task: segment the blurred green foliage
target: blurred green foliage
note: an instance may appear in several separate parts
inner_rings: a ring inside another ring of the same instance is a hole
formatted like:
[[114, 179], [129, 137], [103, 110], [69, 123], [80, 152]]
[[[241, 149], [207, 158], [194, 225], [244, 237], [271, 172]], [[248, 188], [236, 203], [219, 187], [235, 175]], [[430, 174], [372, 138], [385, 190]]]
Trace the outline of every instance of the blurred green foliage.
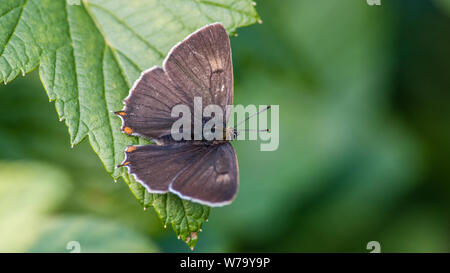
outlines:
[[11, 162], [0, 162], [0, 215], [2, 220], [0, 224], [0, 252], [65, 252], [73, 249], [67, 245], [71, 242], [77, 242], [81, 247], [80, 251], [87, 252], [115, 252], [119, 251], [142, 252], [155, 252], [158, 248], [144, 235], [132, 230], [117, 222], [103, 220], [99, 217], [89, 217], [82, 214], [65, 212], [63, 216], [56, 216], [50, 212], [57, 209], [64, 202], [71, 191], [70, 178], [62, 171], [51, 165], [37, 162], [20, 160]]
[[[438, 1], [382, 1], [382, 6], [368, 6], [365, 1], [351, 0], [310, 1], [306, 0], [284, 0], [282, 6], [279, 1], [263, 0], [256, 3], [264, 24], [238, 30], [239, 36], [232, 39], [235, 80], [235, 104], [280, 104], [280, 146], [276, 152], [259, 152], [259, 142], [247, 141], [234, 143], [238, 154], [240, 171], [240, 191], [233, 205], [211, 210], [209, 222], [205, 224], [195, 251], [366, 252], [367, 241], [380, 241], [382, 252], [450, 252], [450, 183], [449, 156], [450, 118], [450, 76], [450, 12]], [[17, 241], [0, 235], [0, 251], [64, 251], [68, 240], [85, 240], [88, 251], [186, 251], [185, 245], [176, 239], [172, 231], [165, 231], [153, 211], [144, 212], [130, 194], [125, 183], [113, 183], [86, 142], [71, 150], [65, 126], [58, 122], [53, 105], [48, 102], [35, 73], [30, 78], [17, 80], [1, 88], [0, 113], [0, 231], [20, 230]], [[20, 216], [29, 219], [30, 225], [24, 225]]]

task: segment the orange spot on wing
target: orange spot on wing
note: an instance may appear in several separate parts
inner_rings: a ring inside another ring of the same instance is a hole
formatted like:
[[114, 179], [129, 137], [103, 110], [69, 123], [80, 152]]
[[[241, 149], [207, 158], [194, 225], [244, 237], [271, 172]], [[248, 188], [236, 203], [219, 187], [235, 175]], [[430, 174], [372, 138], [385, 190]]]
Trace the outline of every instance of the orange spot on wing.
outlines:
[[129, 153], [130, 153], [136, 150], [137, 149], [136, 146], [129, 146], [128, 148], [127, 146], [126, 152]]
[[114, 113], [121, 116], [125, 116], [126, 114], [126, 113], [122, 111], [118, 111]]
[[133, 131], [129, 126], [128, 128], [127, 126], [123, 128], [123, 131], [127, 134], [131, 135], [133, 132]]
[[128, 161], [126, 162], [125, 162], [117, 166], [117, 168], [129, 165], [131, 163]]

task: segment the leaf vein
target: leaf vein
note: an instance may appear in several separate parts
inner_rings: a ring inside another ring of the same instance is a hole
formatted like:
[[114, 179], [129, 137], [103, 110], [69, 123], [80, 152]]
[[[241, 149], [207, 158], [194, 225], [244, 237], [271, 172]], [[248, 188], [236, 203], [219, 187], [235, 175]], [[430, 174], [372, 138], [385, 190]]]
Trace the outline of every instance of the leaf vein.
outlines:
[[118, 22], [122, 24], [124, 26], [140, 40], [143, 42], [150, 48], [158, 54], [160, 58], [164, 58], [164, 55], [161, 50], [160, 50], [154, 45], [149, 42], [138, 33], [123, 20], [115, 14], [109, 10], [99, 5], [91, 3], [86, 4], [90, 5], [102, 10], [107, 13]]
[[[70, 38], [70, 44], [72, 48], [72, 55], [74, 68], [75, 72], [74, 74], [76, 86], [76, 89], [75, 87], [77, 93], [75, 97], [76, 97], [78, 109], [78, 120], [77, 125], [74, 130], [75, 133], [72, 136], [72, 140], [71, 138], [72, 145], [74, 141], [77, 137], [82, 120], [81, 119], [81, 107], [79, 97], [79, 89], [78, 76], [76, 60], [75, 55], [75, 51], [74, 42], [71, 31], [72, 28], [70, 22], [69, 18], [68, 5], [69, 5], [66, 1], [65, 8], [65, 13], [67, 21], [69, 40]], [[56, 67], [55, 69], [55, 74], [56, 72]]]
[[111, 137], [112, 145], [111, 144], [113, 163], [113, 167], [116, 163], [116, 161], [115, 154], [116, 156], [115, 147], [115, 143], [116, 145], [113, 129], [112, 127], [111, 116], [109, 112], [106, 93], [107, 91], [105, 77], [105, 71], [104, 67], [105, 57], [108, 48], [106, 44], [105, 43], [104, 53], [103, 51], [101, 62], [102, 75], [103, 87], [103, 97], [105, 105], [107, 115], [108, 125], [107, 123], [108, 127]]
[[14, 36], [16, 30], [21, 20], [22, 15], [26, 5], [28, 2], [28, 0], [27, 0], [22, 4], [21, 9], [21, 10], [16, 23], [7, 40], [4, 47], [1, 49], [0, 53], [0, 57], [2, 57], [6, 49], [11, 41], [13, 36]]
[[254, 17], [254, 15], [245, 11], [237, 9], [232, 7], [232, 5], [226, 5], [219, 3], [211, 1], [205, 0], [190, 0], [196, 2], [206, 5], [208, 5], [213, 6], [229, 10], [234, 11], [234, 12], [249, 16], [250, 17]]

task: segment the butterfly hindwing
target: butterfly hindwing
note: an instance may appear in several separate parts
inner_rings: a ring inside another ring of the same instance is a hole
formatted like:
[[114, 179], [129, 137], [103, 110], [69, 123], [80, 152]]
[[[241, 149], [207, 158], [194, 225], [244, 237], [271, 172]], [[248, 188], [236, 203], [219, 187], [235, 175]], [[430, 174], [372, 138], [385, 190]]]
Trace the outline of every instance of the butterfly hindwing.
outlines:
[[171, 192], [177, 193], [180, 197], [211, 206], [220, 206], [228, 204], [233, 200], [237, 192], [239, 184], [237, 158], [234, 149], [230, 143], [227, 142], [222, 144], [210, 146], [199, 161], [196, 162], [179, 174], [177, 178], [171, 183], [170, 188]]
[[162, 146], [157, 145], [131, 146], [127, 148], [126, 154], [126, 158], [123, 164], [129, 168], [129, 172], [142, 184], [151, 192], [162, 193], [170, 191], [185, 199], [189, 199], [204, 204], [212, 206], [218, 206], [230, 203], [233, 199], [237, 192], [238, 186], [238, 173], [236, 156], [233, 148], [230, 143], [225, 143], [217, 145], [194, 145], [185, 142], [183, 143], [174, 143]]
[[169, 186], [173, 179], [193, 162], [197, 162], [206, 151], [205, 147], [198, 145], [195, 146], [184, 143], [174, 143], [162, 146], [158, 145], [130, 146], [125, 151], [126, 157], [123, 165], [128, 167], [130, 174], [134, 175], [137, 181], [144, 185], [150, 192], [159, 193], [164, 193], [169, 191]]

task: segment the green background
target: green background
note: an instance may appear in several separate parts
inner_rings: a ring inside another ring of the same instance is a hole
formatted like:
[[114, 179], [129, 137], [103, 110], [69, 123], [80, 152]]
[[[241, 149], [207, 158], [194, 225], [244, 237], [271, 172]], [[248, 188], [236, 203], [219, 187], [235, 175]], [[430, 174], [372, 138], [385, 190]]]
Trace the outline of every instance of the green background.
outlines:
[[[369, 241], [380, 241], [382, 252], [450, 252], [450, 225], [449, 221], [450, 197], [450, 106], [450, 9], [447, 1], [382, 1], [382, 6], [369, 6], [363, 1], [262, 0], [257, 2], [256, 8], [264, 23], [239, 29], [239, 36], [232, 38], [236, 104], [280, 104], [280, 146], [276, 152], [260, 152], [258, 142], [244, 141], [234, 143], [238, 155], [241, 181], [239, 194], [232, 205], [211, 210], [208, 222], [204, 224], [195, 251], [202, 252], [266, 252], [368, 252], [365, 247]], [[144, 212], [123, 181], [113, 182], [86, 141], [71, 150], [65, 125], [59, 122], [53, 104], [49, 103], [36, 71], [25, 78], [21, 77], [1, 88], [0, 111], [0, 251], [67, 252], [66, 243], [80, 240], [82, 251], [190, 251], [183, 242], [178, 240], [170, 228], [164, 229], [152, 208]]]

